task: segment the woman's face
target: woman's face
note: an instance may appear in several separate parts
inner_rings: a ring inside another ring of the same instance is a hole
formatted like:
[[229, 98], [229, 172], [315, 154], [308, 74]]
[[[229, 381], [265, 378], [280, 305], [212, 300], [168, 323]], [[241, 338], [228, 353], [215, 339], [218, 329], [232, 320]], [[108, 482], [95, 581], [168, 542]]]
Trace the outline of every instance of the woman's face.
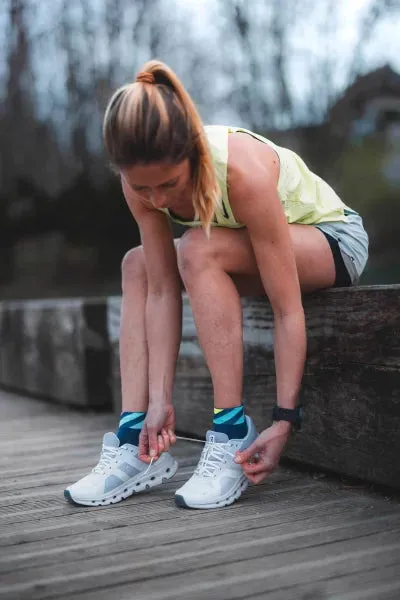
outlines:
[[182, 205], [186, 201], [191, 199], [190, 187], [191, 183], [191, 171], [189, 159], [186, 159], [179, 164], [161, 163], [157, 163], [145, 165], [137, 165], [122, 169], [121, 174], [123, 180], [140, 200], [147, 206], [154, 208], [173, 208]]

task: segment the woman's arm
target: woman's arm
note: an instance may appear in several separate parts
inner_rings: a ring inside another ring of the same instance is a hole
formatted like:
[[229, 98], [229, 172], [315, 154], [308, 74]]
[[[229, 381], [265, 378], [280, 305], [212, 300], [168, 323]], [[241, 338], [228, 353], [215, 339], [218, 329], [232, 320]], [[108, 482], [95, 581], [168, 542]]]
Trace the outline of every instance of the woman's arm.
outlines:
[[[287, 408], [294, 408], [299, 393], [306, 355], [306, 337], [305, 320], [297, 271], [287, 220], [277, 192], [277, 182], [279, 171], [277, 167], [277, 158], [272, 150], [261, 144], [254, 144], [250, 137], [245, 140], [233, 135], [229, 150], [228, 176], [231, 206], [237, 220], [247, 226], [262, 281], [273, 310], [275, 323], [274, 346], [277, 387], [277, 405]], [[290, 423], [280, 421], [275, 422], [261, 433], [251, 446], [242, 452], [238, 452], [235, 460], [242, 465], [243, 471], [252, 482], [258, 484], [277, 467], [282, 452], [289, 438], [291, 427]]]
[[[139, 227], [145, 257], [148, 285], [148, 291], [146, 307], [146, 326], [149, 361], [149, 405], [148, 416], [161, 415], [169, 411], [172, 404], [172, 394], [175, 372], [181, 337], [182, 325], [182, 296], [181, 283], [177, 265], [176, 252], [171, 228], [168, 217], [159, 211], [146, 208], [135, 196], [130, 190], [127, 185], [123, 183], [123, 191], [129, 207]], [[151, 448], [160, 431], [151, 431], [149, 435]], [[152, 429], [156, 428], [157, 423], [152, 423]]]
[[[274, 346], [277, 384], [277, 402], [280, 407], [294, 408], [299, 393], [306, 355], [306, 337], [305, 320], [297, 271], [287, 220], [277, 192], [277, 171], [274, 163], [277, 159], [274, 151], [258, 142], [243, 140], [243, 133], [241, 139], [231, 139], [229, 150], [229, 190], [232, 209], [238, 221], [246, 225], [249, 233], [263, 284], [273, 310], [275, 323]], [[249, 148], [244, 148], [243, 144], [249, 144]]]
[[182, 330], [182, 295], [181, 284], [177, 265], [176, 252], [171, 229], [167, 216], [155, 211], [149, 211], [146, 215], [142, 215], [138, 222], [145, 256], [148, 281], [148, 293], [146, 307], [146, 325], [149, 359], [149, 407], [154, 403], [172, 403], [172, 389]]

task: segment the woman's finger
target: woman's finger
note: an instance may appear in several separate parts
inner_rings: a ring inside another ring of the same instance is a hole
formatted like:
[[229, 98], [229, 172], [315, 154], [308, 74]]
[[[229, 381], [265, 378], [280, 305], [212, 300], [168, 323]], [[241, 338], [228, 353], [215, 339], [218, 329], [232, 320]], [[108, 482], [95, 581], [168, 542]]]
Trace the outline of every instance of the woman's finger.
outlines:
[[151, 457], [147, 454], [140, 454], [139, 452], [138, 456], [139, 460], [148, 464], [150, 464], [153, 460], [153, 463], [155, 459]]
[[139, 450], [138, 452], [139, 456], [145, 456], [149, 454], [149, 449], [147, 428], [143, 427], [139, 437]]
[[158, 455], [160, 455], [165, 451], [164, 442], [163, 436], [160, 434], [159, 433], [157, 437], [158, 445]]
[[261, 462], [250, 463], [246, 462], [246, 463], [242, 464], [242, 468], [246, 475], [250, 474], [248, 473], [255, 474], [264, 472], [268, 472], [270, 470], [268, 466]]
[[158, 441], [157, 435], [157, 431], [155, 427], [147, 427], [148, 443], [149, 447], [149, 451], [150, 457], [154, 459], [159, 456]]
[[234, 462], [243, 464], [252, 458], [255, 458], [259, 451], [263, 449], [263, 445], [260, 440], [260, 435], [249, 447], [244, 450], [236, 452]]
[[173, 430], [172, 429], [168, 429], [168, 433], [171, 445], [174, 445], [176, 442], [176, 436]]
[[162, 431], [162, 435], [164, 444], [164, 451], [168, 452], [170, 448], [170, 439], [168, 434], [166, 430], [163, 429]]
[[255, 484], [258, 484], [266, 478], [269, 473], [270, 472], [261, 472], [263, 473], [253, 474], [251, 473], [247, 474], [246, 472], [246, 475], [251, 482]]

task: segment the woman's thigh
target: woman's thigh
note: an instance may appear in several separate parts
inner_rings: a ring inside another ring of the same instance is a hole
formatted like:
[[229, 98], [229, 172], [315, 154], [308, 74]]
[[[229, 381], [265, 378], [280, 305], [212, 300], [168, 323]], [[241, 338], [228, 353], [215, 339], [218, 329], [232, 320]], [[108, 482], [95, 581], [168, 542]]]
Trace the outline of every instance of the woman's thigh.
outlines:
[[[177, 253], [182, 240], [189, 241], [193, 247], [201, 246], [201, 255], [212, 255], [212, 260], [217, 261], [221, 268], [231, 276], [239, 291], [242, 296], [256, 296], [265, 294], [258, 267], [248, 232], [244, 229], [213, 228], [210, 239], [207, 239], [200, 227], [186, 232], [181, 240], [176, 240]], [[335, 280], [335, 267], [332, 253], [329, 245], [323, 233], [314, 227], [307, 225], [290, 224], [289, 227], [301, 289], [305, 293], [332, 286]]]

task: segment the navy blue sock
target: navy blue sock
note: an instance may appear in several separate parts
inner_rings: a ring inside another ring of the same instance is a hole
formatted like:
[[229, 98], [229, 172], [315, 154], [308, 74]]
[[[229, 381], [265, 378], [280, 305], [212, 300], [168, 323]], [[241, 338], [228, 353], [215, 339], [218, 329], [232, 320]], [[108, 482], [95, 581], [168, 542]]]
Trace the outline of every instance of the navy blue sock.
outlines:
[[123, 412], [120, 417], [119, 430], [118, 428], [117, 435], [120, 441], [120, 445], [127, 443], [138, 446], [140, 433], [141, 431], [146, 414], [145, 412]]
[[248, 429], [243, 406], [242, 405], [231, 408], [223, 409], [214, 408], [213, 429], [214, 431], [224, 433], [231, 439], [243, 439], [247, 434]]

